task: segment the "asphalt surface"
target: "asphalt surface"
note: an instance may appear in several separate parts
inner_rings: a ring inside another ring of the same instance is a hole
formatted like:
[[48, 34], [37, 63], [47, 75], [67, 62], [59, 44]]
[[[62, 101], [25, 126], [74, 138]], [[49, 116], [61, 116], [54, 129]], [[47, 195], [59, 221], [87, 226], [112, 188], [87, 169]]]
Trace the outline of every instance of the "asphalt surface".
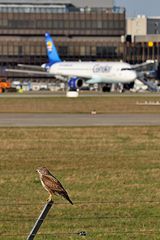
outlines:
[[144, 126], [160, 126], [160, 114], [94, 114], [39, 114], [32, 114], [4, 113], [0, 113], [0, 127], [39, 127], [41, 126], [46, 127], [55, 126], [59, 127], [68, 126]]

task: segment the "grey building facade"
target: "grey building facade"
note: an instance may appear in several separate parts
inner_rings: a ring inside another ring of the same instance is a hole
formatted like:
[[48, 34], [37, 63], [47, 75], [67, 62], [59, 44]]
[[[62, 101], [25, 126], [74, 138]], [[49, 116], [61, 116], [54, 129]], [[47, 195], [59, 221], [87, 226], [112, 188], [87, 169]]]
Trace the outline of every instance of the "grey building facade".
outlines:
[[0, 0], [0, 3], [9, 4], [37, 4], [55, 4], [62, 5], [71, 4], [75, 6], [75, 7], [82, 8], [88, 7], [93, 8], [112, 8], [114, 5], [114, 0], [45, 0], [27, 0], [29, 1], [23, 0]]
[[[97, 0], [99, 1], [95, 0], [69, 0], [70, 3], [79, 8], [83, 8], [87, 7], [92, 8], [112, 8], [114, 5], [114, 1], [112, 0]], [[67, 4], [68, 0], [56, 0], [52, 1], [56, 4], [56, 3], [61, 4], [59, 3], [63, 4]]]
[[148, 17], [147, 20], [147, 34], [160, 34], [160, 17]]

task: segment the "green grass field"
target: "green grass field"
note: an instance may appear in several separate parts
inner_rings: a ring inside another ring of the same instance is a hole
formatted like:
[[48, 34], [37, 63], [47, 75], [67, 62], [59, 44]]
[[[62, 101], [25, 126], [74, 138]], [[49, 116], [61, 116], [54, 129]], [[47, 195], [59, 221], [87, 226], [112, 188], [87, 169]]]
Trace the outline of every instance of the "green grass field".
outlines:
[[145, 96], [146, 95], [138, 96], [134, 95], [134, 96], [119, 95], [115, 96], [109, 95], [101, 97], [80, 97], [76, 98], [56, 97], [23, 97], [23, 94], [21, 98], [12, 97], [7, 98], [1, 95], [0, 102], [0, 113], [6, 112], [21, 113], [27, 112], [28, 113], [89, 113], [93, 110], [96, 110], [97, 113], [160, 113], [160, 105], [147, 105], [141, 106], [136, 103], [153, 102], [160, 102], [160, 96], [155, 96], [151, 95]]
[[[68, 239], [73, 240], [83, 239], [92, 240], [115, 240], [145, 239], [149, 240], [154, 239], [160, 239], [160, 131], [160, 127], [87, 127], [83, 128], [0, 128], [0, 206], [1, 210], [0, 219], [0, 240], [15, 240], [26, 239], [48, 196], [46, 191], [42, 187], [37, 174], [35, 171], [37, 167], [42, 166], [48, 167], [62, 183], [67, 190], [71, 198], [75, 204], [71, 205], [61, 198], [55, 197], [55, 206], [51, 210], [40, 230], [38, 236], [34, 239], [41, 240], [43, 239], [52, 240]], [[76, 232], [87, 231], [87, 237], [78, 236]]]

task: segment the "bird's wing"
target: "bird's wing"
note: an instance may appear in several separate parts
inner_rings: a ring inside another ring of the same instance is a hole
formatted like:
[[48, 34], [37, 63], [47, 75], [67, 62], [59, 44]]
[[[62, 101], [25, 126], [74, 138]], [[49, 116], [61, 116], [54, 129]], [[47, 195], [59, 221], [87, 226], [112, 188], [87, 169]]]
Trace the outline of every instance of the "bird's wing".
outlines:
[[61, 192], [65, 191], [66, 192], [62, 185], [55, 177], [48, 175], [42, 175], [42, 180], [46, 187], [48, 188], [54, 192]]
[[72, 204], [74, 203], [70, 200], [70, 199], [67, 192], [66, 191], [63, 187], [61, 183], [52, 175], [42, 175], [42, 180], [44, 184], [49, 191], [50, 192], [52, 192], [56, 194], [57, 192], [57, 194], [62, 196], [66, 199]]

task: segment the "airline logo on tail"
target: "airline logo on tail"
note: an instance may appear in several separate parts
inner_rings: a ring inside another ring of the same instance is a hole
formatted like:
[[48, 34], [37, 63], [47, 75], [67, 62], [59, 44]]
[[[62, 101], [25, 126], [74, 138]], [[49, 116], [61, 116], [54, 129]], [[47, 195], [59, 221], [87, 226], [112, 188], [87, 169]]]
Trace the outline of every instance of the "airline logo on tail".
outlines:
[[58, 62], [61, 62], [61, 60], [58, 53], [53, 41], [52, 38], [49, 33], [45, 33], [45, 37], [47, 52], [48, 57], [49, 61], [49, 63], [50, 65]]
[[51, 41], [48, 41], [47, 43], [47, 47], [48, 51], [52, 51], [53, 47], [53, 45]]

